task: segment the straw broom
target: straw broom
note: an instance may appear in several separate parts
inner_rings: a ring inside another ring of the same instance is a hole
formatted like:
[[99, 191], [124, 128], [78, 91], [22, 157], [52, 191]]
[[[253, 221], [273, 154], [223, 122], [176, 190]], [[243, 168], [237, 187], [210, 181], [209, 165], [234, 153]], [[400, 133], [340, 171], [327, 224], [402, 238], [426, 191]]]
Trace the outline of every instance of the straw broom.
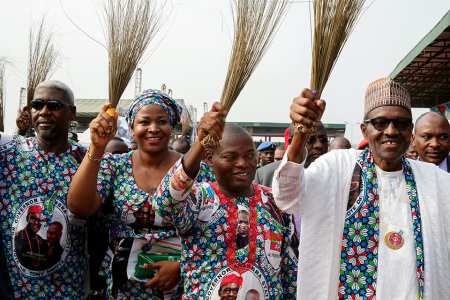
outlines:
[[45, 18], [42, 18], [41, 22], [36, 33], [30, 28], [29, 37], [29, 53], [27, 69], [27, 86], [26, 105], [20, 113], [16, 121], [19, 135], [26, 135], [30, 136], [34, 133], [31, 132], [31, 122], [30, 105], [34, 96], [35, 90], [38, 84], [46, 80], [55, 67], [58, 54], [53, 45], [53, 34], [50, 32], [46, 32], [45, 23]]
[[50, 32], [46, 32], [45, 25], [45, 19], [43, 18], [36, 33], [31, 28], [29, 35], [29, 57], [27, 71], [27, 106], [29, 106], [33, 98], [36, 87], [41, 82], [46, 80], [55, 67], [58, 54], [53, 45], [53, 34]]
[[[311, 89], [316, 91], [316, 98], [320, 99], [320, 97], [335, 64], [362, 11], [365, 0], [313, 0], [314, 22], [314, 26], [312, 56], [311, 81], [310, 85]], [[304, 128], [299, 124], [294, 124], [296, 128], [305, 133], [312, 133], [316, 130]]]
[[[288, 0], [233, 0], [234, 30], [234, 37], [231, 56], [228, 67], [227, 75], [223, 89], [220, 102], [228, 112], [229, 111], [265, 53], [287, 9]], [[217, 147], [220, 137], [208, 135], [201, 141], [205, 148], [213, 149]]]
[[115, 109], [139, 62], [142, 58], [147, 47], [157, 32], [159, 28], [160, 19], [158, 15], [154, 1], [146, 0], [108, 0], [105, 10], [105, 16], [107, 32], [107, 49], [109, 60], [109, 99], [110, 107], [107, 112], [114, 117], [116, 113]]

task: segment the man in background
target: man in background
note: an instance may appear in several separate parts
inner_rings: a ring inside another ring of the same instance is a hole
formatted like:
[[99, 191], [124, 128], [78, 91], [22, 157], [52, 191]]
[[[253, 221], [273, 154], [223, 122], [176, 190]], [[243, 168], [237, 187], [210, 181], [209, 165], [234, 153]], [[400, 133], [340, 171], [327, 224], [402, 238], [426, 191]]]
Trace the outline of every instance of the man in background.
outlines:
[[274, 154], [274, 161], [278, 161], [282, 160], [283, 157], [286, 150], [285, 151], [284, 145], [280, 145], [276, 147]]
[[327, 133], [325, 128], [322, 122], [319, 122], [316, 133], [309, 136], [306, 143], [307, 155], [305, 163], [305, 168], [306, 168], [319, 157], [328, 152], [328, 146], [329, 146]]
[[[322, 155], [328, 152], [328, 139], [327, 135], [326, 130], [321, 121], [318, 126], [316, 134], [310, 136], [307, 142], [306, 147], [308, 151], [308, 155], [306, 159], [305, 167], [309, 166], [312, 162]], [[280, 164], [282, 160], [277, 160], [263, 167], [258, 168], [255, 175], [255, 181], [259, 184], [269, 187], [271, 187], [274, 173]], [[294, 133], [296, 129], [289, 128], [289, 132], [290, 136], [289, 140], [291, 140]]]
[[259, 167], [262, 167], [271, 163], [274, 161], [274, 154], [276, 146], [273, 142], [268, 141], [260, 144], [257, 148], [257, 150], [259, 154]]
[[105, 153], [118, 154], [125, 153], [129, 152], [129, 149], [127, 145], [122, 138], [116, 136], [107, 144], [105, 149]]
[[419, 160], [435, 164], [436, 165], [443, 170], [449, 172], [450, 170], [450, 161], [448, 157], [450, 149], [450, 142], [449, 138], [450, 132], [450, 128], [448, 120], [441, 114], [434, 112], [428, 112], [421, 115], [416, 121], [413, 139], [414, 146], [418, 154]]
[[336, 137], [335, 137], [330, 144], [329, 148], [330, 152], [331, 150], [340, 149], [349, 149], [351, 148], [351, 144], [349, 140], [347, 138], [340, 136]]
[[188, 152], [190, 148], [190, 145], [186, 137], [183, 136], [178, 138], [173, 141], [172, 146], [173, 150], [179, 153], [184, 154]]

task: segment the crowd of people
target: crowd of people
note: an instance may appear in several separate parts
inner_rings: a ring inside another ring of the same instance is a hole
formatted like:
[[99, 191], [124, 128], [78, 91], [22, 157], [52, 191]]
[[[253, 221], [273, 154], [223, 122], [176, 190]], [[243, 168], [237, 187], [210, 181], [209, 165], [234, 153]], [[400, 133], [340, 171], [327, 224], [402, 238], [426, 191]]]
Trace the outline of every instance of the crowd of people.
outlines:
[[[294, 99], [290, 108], [291, 126], [286, 129], [285, 142], [278, 144], [268, 141], [256, 144], [245, 129], [225, 122], [226, 112], [218, 102], [199, 120], [195, 142], [183, 137], [175, 137], [175, 128], [180, 122], [182, 109], [172, 97], [158, 90], [146, 90], [131, 103], [125, 118], [135, 144], [132, 149], [116, 134], [118, 117], [109, 115], [107, 103], [90, 125], [90, 144], [87, 149], [69, 138], [69, 128], [76, 115], [73, 91], [61, 81], [46, 81], [39, 84], [27, 112], [34, 130], [34, 137], [0, 134], [0, 299], [280, 299], [450, 299], [450, 193], [444, 182], [450, 182], [450, 129], [448, 120], [441, 114], [430, 112], [421, 115], [413, 125], [410, 97], [406, 89], [388, 77], [370, 83], [364, 101], [364, 114], [361, 129], [365, 140], [355, 150], [345, 137], [328, 138], [326, 129], [320, 120], [325, 110], [325, 101], [317, 98], [315, 92], [307, 89]], [[206, 136], [221, 137], [216, 149], [203, 145]]]

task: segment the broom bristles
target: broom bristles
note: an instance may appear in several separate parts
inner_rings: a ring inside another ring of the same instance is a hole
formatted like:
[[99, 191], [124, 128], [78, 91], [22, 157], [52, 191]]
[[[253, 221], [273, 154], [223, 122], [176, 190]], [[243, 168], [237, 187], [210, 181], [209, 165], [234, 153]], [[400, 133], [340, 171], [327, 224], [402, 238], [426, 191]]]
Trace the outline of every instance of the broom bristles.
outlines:
[[[229, 63], [225, 82], [220, 101], [228, 113], [229, 111], [265, 53], [287, 9], [288, 0], [233, 0], [234, 37], [231, 57]], [[207, 152], [211, 152], [218, 147], [220, 138], [209, 133], [201, 142]]]
[[29, 57], [27, 75], [27, 105], [30, 105], [31, 101], [33, 98], [36, 86], [41, 82], [46, 80], [55, 67], [58, 54], [53, 45], [53, 34], [50, 32], [46, 32], [45, 25], [45, 19], [43, 18], [36, 34], [31, 28], [29, 35]]
[[112, 106], [116, 107], [136, 68], [143, 56], [147, 47], [158, 31], [160, 21], [154, 1], [146, 0], [125, 0], [119, 1], [113, 0], [109, 0], [105, 10], [105, 15], [107, 34], [107, 46], [109, 61], [109, 101]]
[[227, 75], [221, 97], [221, 102], [228, 112], [234, 103], [268, 48], [269, 45], [285, 14], [288, 2], [287, 0], [233, 0], [233, 12], [235, 32], [231, 56], [228, 67]]
[[314, 28], [312, 57], [311, 80], [311, 88], [317, 91], [317, 96], [320, 97], [335, 64], [362, 11], [365, 0], [314, 0], [313, 4], [314, 16]]

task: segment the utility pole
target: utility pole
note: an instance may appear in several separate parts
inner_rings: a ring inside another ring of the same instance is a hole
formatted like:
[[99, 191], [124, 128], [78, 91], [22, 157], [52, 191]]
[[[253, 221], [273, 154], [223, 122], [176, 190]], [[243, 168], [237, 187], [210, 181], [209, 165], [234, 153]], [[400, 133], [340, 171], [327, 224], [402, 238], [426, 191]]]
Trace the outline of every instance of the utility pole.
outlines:
[[142, 90], [142, 70], [141, 68], [137, 68], [135, 72], [135, 96], [141, 95], [140, 94]]
[[27, 89], [23, 87], [21, 89], [20, 87], [19, 102], [19, 107], [18, 109], [19, 115], [26, 104]]

